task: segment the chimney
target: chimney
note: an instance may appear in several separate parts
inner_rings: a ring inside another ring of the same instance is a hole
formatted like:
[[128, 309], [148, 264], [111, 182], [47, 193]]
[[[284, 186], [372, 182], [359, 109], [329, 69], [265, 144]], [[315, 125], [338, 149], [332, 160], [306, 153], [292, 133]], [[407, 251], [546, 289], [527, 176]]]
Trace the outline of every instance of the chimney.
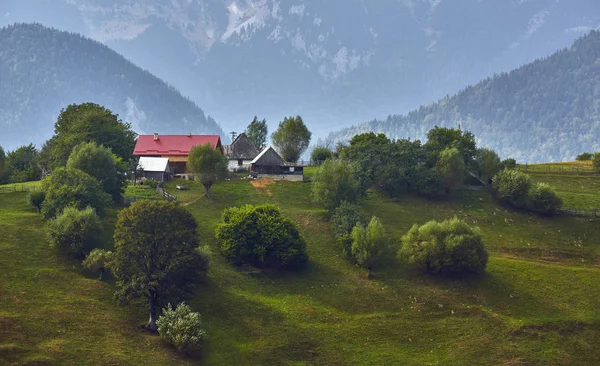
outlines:
[[159, 140], [159, 136], [158, 133], [154, 133], [154, 141], [155, 141]]
[[192, 132], [188, 133], [188, 137], [192, 137], [192, 133], [190, 133]]

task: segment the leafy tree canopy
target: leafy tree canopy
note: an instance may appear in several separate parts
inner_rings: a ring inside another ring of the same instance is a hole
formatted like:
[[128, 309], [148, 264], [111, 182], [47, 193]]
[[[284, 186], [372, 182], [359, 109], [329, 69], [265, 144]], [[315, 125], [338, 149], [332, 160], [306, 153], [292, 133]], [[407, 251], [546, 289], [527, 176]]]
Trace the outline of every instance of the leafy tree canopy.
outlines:
[[385, 235], [385, 231], [383, 226], [377, 217], [372, 217], [372, 218], [366, 228], [362, 224], [358, 223], [353, 229], [351, 233], [352, 245], [351, 249], [352, 255], [358, 265], [368, 270], [368, 277], [370, 278], [373, 267], [380, 261], [384, 250], [387, 243]]
[[279, 125], [278, 129], [272, 134], [271, 138], [274, 145], [285, 160], [289, 162], [297, 162], [308, 147], [309, 146], [312, 134], [308, 129], [299, 115], [295, 117], [286, 117]]
[[444, 189], [447, 193], [460, 187], [464, 180], [466, 173], [466, 167], [462, 156], [457, 148], [453, 147], [454, 148], [448, 148], [442, 151], [439, 156], [436, 165], [436, 170], [440, 175]]
[[6, 159], [6, 168], [5, 176], [9, 182], [14, 183], [20, 182], [35, 181], [41, 179], [41, 170], [38, 164], [38, 152], [33, 144], [19, 147], [15, 150], [8, 153]]
[[252, 122], [248, 126], [246, 132], [248, 138], [256, 148], [260, 151], [264, 149], [266, 145], [266, 141], [268, 133], [268, 129], [266, 119], [259, 121], [257, 117], [255, 116]]
[[480, 179], [489, 184], [492, 178], [502, 169], [502, 163], [499, 157], [493, 150], [485, 148], [477, 149], [472, 166], [473, 171], [480, 177]]
[[343, 200], [351, 203], [356, 201], [358, 197], [364, 194], [361, 190], [358, 182], [355, 176], [353, 167], [349, 164], [344, 162], [328, 159], [318, 169], [313, 180], [312, 189], [313, 201], [331, 211], [335, 209]]
[[102, 223], [93, 209], [90, 206], [82, 210], [69, 206], [59, 215], [55, 218], [48, 221], [46, 229], [48, 240], [51, 246], [57, 249], [64, 254], [69, 254], [79, 259], [89, 252], [99, 244], [100, 236], [102, 229]]
[[438, 156], [444, 150], [451, 148], [457, 148], [465, 164], [470, 164], [476, 152], [476, 145], [474, 135], [470, 132], [458, 129], [444, 128], [436, 126], [427, 133], [427, 142], [425, 146], [434, 156]]
[[193, 147], [190, 151], [188, 158], [187, 167], [189, 171], [195, 175], [205, 188], [205, 195], [210, 198], [210, 189], [212, 185], [226, 177], [228, 173], [228, 161], [227, 157], [207, 143], [207, 144]]

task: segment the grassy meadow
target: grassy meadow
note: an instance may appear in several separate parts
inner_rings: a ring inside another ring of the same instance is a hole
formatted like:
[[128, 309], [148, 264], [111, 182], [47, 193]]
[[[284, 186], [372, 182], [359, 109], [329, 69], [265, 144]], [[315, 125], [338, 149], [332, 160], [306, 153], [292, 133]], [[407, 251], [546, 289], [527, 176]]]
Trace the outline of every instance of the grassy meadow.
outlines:
[[[392, 200], [371, 191], [360, 206], [365, 216], [378, 215], [385, 227], [391, 244], [385, 265], [374, 269], [374, 279], [367, 280], [366, 272], [348, 263], [335, 243], [324, 210], [312, 204], [310, 197], [311, 183], [300, 183], [235, 180], [214, 185], [211, 199], [202, 198], [203, 189], [198, 183], [186, 181], [187, 191], [175, 191], [176, 181], [166, 185], [198, 220], [200, 242], [213, 250], [211, 271], [188, 303], [201, 314], [209, 339], [200, 355], [180, 356], [156, 337], [136, 329], [146, 319], [145, 304], [118, 307], [112, 297], [113, 283], [95, 281], [96, 274], [85, 273], [76, 262], [56, 255], [45, 243], [42, 218], [25, 203], [26, 193], [0, 194], [0, 363], [33, 364], [132, 364], [281, 365], [343, 365], [362, 364], [385, 365], [515, 365], [524, 364], [579, 365], [596, 363], [600, 356], [600, 238], [600, 220], [587, 218], [563, 217], [543, 218], [527, 213], [517, 213], [496, 203], [486, 191], [462, 191], [445, 201], [435, 202], [413, 197]], [[213, 234], [226, 207], [269, 202], [278, 205], [284, 214], [295, 220], [307, 242], [310, 264], [300, 272], [264, 272], [231, 266], [221, 255]], [[485, 275], [442, 279], [405, 266], [395, 258], [400, 238], [413, 224], [457, 216], [480, 228], [491, 257]], [[117, 213], [115, 208], [106, 219], [108, 238]], [[543, 179], [564, 193], [577, 190]], [[600, 176], [580, 183], [588, 188], [600, 183]], [[305, 170], [310, 177], [315, 168]]]

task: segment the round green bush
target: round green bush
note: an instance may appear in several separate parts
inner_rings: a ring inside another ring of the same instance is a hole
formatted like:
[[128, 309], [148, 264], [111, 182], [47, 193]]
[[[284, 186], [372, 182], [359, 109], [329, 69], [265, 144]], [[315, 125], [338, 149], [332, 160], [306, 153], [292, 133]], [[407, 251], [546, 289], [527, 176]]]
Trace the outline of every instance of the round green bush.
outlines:
[[537, 183], [531, 187], [528, 197], [528, 206], [533, 211], [542, 214], [553, 214], [562, 208], [563, 201], [558, 195], [555, 190], [546, 183]]
[[510, 169], [512, 170], [504, 170], [498, 173], [493, 179], [493, 188], [498, 198], [516, 207], [522, 207], [525, 205], [529, 189], [531, 186], [531, 182], [528, 175], [520, 171]]
[[45, 199], [46, 195], [46, 193], [42, 190], [34, 190], [29, 193], [28, 198], [28, 202], [29, 204], [37, 209], [38, 213], [41, 212], [43, 203]]
[[402, 246], [398, 253], [399, 258], [407, 260], [409, 263], [421, 266], [434, 273], [443, 272], [449, 272], [458, 273], [467, 272], [482, 273], [485, 269], [488, 259], [488, 254], [480, 234], [477, 228], [473, 228], [456, 218], [441, 222], [431, 221], [421, 226], [414, 225], [407, 234], [402, 237]]
[[216, 236], [220, 243], [222, 252], [234, 265], [248, 264], [258, 268], [295, 268], [303, 266], [307, 261], [306, 245], [295, 224], [290, 220], [282, 216], [279, 210], [274, 205], [262, 205], [258, 206], [246, 205], [241, 207], [226, 209], [223, 214], [223, 222], [216, 228]]
[[94, 248], [97, 246], [102, 229], [102, 224], [94, 210], [90, 207], [83, 210], [79, 210], [74, 207], [67, 207], [59, 216], [54, 219], [49, 220], [46, 227], [47, 237], [51, 247], [56, 248], [62, 253], [68, 254], [78, 258], [82, 258]]
[[159, 334], [161, 338], [172, 345], [180, 352], [200, 349], [207, 333], [202, 328], [201, 317], [199, 313], [191, 311], [190, 307], [184, 303], [180, 303], [174, 310], [169, 303], [162, 313], [158, 318], [156, 322]]

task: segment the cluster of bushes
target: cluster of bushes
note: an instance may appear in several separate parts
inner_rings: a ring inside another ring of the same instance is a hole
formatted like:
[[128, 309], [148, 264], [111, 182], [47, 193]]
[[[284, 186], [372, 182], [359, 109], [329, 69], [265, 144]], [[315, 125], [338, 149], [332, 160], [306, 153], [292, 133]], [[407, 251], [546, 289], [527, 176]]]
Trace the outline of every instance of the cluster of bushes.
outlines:
[[526, 174], [520, 171], [512, 169], [506, 169], [497, 174], [493, 179], [493, 187], [496, 197], [512, 206], [516, 208], [529, 210], [537, 213], [546, 215], [553, 214], [559, 211], [562, 207], [563, 202], [554, 189], [545, 183], [540, 183], [532, 184], [530, 177]]

